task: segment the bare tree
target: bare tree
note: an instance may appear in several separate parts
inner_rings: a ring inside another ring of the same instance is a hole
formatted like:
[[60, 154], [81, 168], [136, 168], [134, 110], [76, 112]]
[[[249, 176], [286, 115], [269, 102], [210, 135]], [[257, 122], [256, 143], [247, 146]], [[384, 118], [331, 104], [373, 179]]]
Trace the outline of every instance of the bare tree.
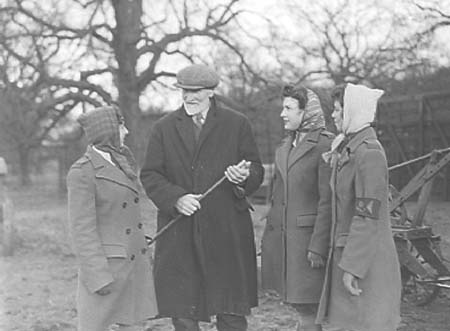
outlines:
[[[329, 80], [336, 85], [345, 81], [362, 82], [368, 82], [375, 85], [386, 79], [391, 79], [403, 73], [406, 69], [423, 65], [427, 60], [417, 52], [418, 44], [408, 40], [410, 36], [408, 22], [401, 18], [402, 14], [389, 7], [384, 7], [377, 2], [343, 0], [332, 3], [321, 1], [305, 4], [293, 1], [287, 1], [287, 7], [297, 29], [294, 33], [278, 32], [276, 38], [283, 46], [273, 51], [282, 67], [289, 71], [283, 71], [284, 76], [300, 82]], [[284, 49], [291, 49], [291, 53], [286, 53]]]
[[426, 25], [424, 29], [419, 33], [423, 35], [428, 35], [432, 34], [436, 31], [446, 27], [450, 26], [450, 5], [447, 1], [447, 7], [445, 8], [442, 1], [429, 1], [417, 1], [414, 3], [420, 13], [420, 19], [424, 21]]
[[[17, 23], [16, 32], [8, 36], [7, 40], [17, 39], [17, 47], [21, 38], [37, 38], [47, 45], [52, 45], [53, 52], [61, 59], [65, 52], [57, 52], [56, 48], [65, 48], [66, 56], [75, 56], [75, 59], [66, 59], [60, 63], [61, 70], [55, 70], [59, 65], [53, 62], [51, 66], [37, 67], [39, 72], [49, 68], [43, 76], [46, 84], [70, 90], [84, 91], [83, 95], [95, 96], [101, 103], [117, 101], [124, 113], [126, 122], [132, 133], [128, 142], [138, 155], [142, 155], [145, 144], [139, 131], [141, 116], [146, 107], [144, 97], [160, 86], [168, 87], [170, 80], [181, 66], [193, 61], [201, 61], [203, 55], [208, 53], [197, 45], [213, 48], [215, 44], [224, 45], [233, 52], [244, 67], [245, 59], [228, 29], [232, 26], [239, 30], [238, 18], [245, 12], [239, 7], [238, 0], [208, 1], [175, 1], [171, 0], [142, 2], [142, 0], [128, 1], [114, 0], [104, 1], [72, 0], [43, 2], [36, 0], [10, 0], [8, 5], [0, 11], [12, 18]], [[19, 53], [15, 47], [4, 47], [7, 53]], [[74, 54], [67, 53], [67, 47], [73, 50]], [[35, 31], [30, 31], [29, 25], [35, 27]], [[51, 75], [48, 71], [59, 73]], [[67, 60], [73, 64], [67, 66]]]
[[57, 40], [53, 40], [47, 36], [52, 33], [46, 25], [31, 24], [21, 12], [10, 7], [0, 9], [0, 22], [3, 32], [0, 38], [0, 94], [1, 104], [0, 122], [2, 142], [7, 142], [9, 149], [17, 153], [20, 167], [21, 182], [25, 185], [29, 183], [30, 152], [40, 146], [42, 142], [56, 125], [63, 118], [73, 109], [82, 103], [87, 103], [97, 106], [104, 102], [111, 102], [111, 96], [99, 86], [82, 79], [66, 79], [61, 77], [55, 64], [65, 42]]

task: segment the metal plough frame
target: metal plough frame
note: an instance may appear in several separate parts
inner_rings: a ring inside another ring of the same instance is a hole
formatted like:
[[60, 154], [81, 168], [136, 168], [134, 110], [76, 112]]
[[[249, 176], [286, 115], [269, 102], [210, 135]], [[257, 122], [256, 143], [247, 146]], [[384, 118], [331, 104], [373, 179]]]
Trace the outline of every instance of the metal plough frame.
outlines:
[[[424, 217], [427, 205], [429, 201], [434, 177], [450, 162], [450, 149], [436, 150], [426, 155], [389, 168], [390, 171], [412, 163], [429, 158], [429, 162], [419, 171], [399, 193], [392, 185], [390, 207], [392, 229], [398, 254], [401, 265], [404, 297], [409, 297], [419, 305], [426, 305], [436, 298], [441, 288], [450, 289], [450, 271], [445, 264], [439, 248], [440, 237], [433, 234], [431, 227], [424, 224]], [[409, 219], [404, 203], [409, 198], [420, 189], [417, 207], [413, 217]]]

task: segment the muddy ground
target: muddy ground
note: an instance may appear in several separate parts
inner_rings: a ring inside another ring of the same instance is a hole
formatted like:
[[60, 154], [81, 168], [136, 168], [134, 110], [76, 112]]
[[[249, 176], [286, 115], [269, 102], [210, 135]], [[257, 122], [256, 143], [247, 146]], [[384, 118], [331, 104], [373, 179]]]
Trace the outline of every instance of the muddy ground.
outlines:
[[[74, 331], [76, 327], [75, 295], [76, 283], [75, 259], [71, 251], [66, 229], [66, 202], [64, 198], [60, 198], [55, 191], [55, 183], [41, 180], [32, 188], [27, 190], [12, 187], [11, 196], [16, 208], [16, 250], [13, 257], [0, 257], [0, 331]], [[450, 290], [442, 292], [431, 304], [423, 307], [416, 306], [413, 302], [403, 302], [401, 331], [450, 331]], [[273, 295], [261, 292], [259, 307], [254, 309], [249, 320], [249, 330], [295, 330], [297, 320], [294, 312], [288, 307], [284, 305]], [[441, 247], [445, 258], [450, 260], [450, 202], [434, 202], [429, 205], [426, 217], [435, 232], [441, 235]], [[266, 207], [258, 205], [254, 217], [255, 230], [258, 245], [265, 222], [260, 219]], [[144, 206], [146, 231], [150, 234], [154, 233], [154, 209], [149, 203]], [[148, 330], [163, 331], [172, 329], [168, 320], [163, 319], [149, 322], [145, 325]], [[206, 323], [201, 326], [205, 330], [214, 330], [214, 323]]]

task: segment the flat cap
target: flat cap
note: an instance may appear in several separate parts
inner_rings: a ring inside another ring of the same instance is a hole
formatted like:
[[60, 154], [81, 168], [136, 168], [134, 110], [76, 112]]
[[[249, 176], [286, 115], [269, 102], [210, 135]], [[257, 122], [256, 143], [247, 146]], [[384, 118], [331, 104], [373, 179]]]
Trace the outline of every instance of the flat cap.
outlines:
[[217, 73], [212, 69], [205, 65], [194, 64], [180, 70], [176, 75], [177, 81], [174, 85], [177, 87], [184, 89], [199, 89], [206, 88], [211, 89], [216, 87], [219, 83], [219, 77]]

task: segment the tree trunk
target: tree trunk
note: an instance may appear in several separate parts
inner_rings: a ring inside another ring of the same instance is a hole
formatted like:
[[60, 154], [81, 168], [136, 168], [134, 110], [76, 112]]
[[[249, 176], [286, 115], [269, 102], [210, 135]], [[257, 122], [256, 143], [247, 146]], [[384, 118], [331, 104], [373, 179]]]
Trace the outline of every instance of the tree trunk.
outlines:
[[29, 162], [30, 158], [30, 148], [26, 147], [20, 146], [18, 150], [19, 159], [20, 175], [21, 185], [26, 186], [30, 185], [31, 183], [30, 170], [30, 166]]
[[126, 124], [129, 129], [130, 133], [127, 139], [127, 144], [135, 154], [139, 161], [142, 157], [142, 151], [140, 151], [139, 140], [137, 136], [138, 132], [138, 126], [141, 115], [141, 111], [139, 105], [139, 96], [140, 92], [137, 85], [137, 74], [136, 70], [137, 58], [137, 49], [136, 45], [140, 37], [141, 28], [142, 0], [127, 1], [119, 0], [110, 0], [115, 10], [116, 26], [114, 32], [113, 46], [118, 64], [117, 83], [119, 95], [119, 105], [124, 115]]

